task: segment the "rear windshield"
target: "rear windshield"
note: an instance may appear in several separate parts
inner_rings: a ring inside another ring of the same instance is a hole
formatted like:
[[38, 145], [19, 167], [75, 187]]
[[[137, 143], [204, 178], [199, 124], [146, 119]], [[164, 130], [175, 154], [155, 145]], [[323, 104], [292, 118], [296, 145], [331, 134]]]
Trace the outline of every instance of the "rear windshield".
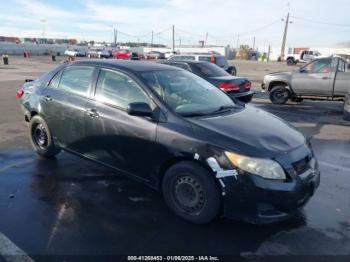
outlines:
[[228, 76], [229, 74], [224, 70], [218, 66], [214, 64], [212, 64], [208, 62], [203, 62], [205, 63], [197, 63], [192, 66], [202, 74], [208, 77], [215, 77]]
[[226, 66], [227, 64], [227, 60], [224, 58], [226, 57], [218, 56], [216, 58], [216, 63], [217, 65], [223, 67], [221, 66]]

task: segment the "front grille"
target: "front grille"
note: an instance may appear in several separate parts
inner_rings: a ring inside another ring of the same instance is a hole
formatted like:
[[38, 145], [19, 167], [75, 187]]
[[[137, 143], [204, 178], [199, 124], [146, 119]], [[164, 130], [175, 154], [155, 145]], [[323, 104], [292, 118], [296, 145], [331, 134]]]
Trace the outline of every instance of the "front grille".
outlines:
[[292, 164], [294, 169], [299, 176], [311, 168], [310, 163], [310, 162], [312, 158], [311, 156], [308, 156]]

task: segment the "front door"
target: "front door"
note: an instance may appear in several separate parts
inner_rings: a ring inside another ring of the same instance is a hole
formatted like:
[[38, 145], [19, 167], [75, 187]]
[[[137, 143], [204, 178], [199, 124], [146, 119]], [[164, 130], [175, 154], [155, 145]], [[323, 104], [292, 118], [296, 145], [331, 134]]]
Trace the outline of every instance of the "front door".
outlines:
[[52, 79], [47, 87], [43, 89], [41, 99], [42, 113], [46, 119], [50, 128], [54, 138], [61, 146], [80, 152], [84, 137], [85, 137], [84, 126], [85, 109], [90, 93], [94, 67], [76, 66], [71, 66], [64, 69], [63, 72], [60, 72]]
[[332, 95], [333, 84], [335, 75], [335, 67], [332, 58], [326, 58], [324, 59], [315, 60], [309, 63], [305, 66], [301, 68], [299, 72], [293, 74], [292, 79], [292, 87], [293, 91], [297, 94], [306, 95], [324, 95], [322, 96]]
[[88, 156], [113, 167], [141, 177], [147, 180], [151, 170], [151, 163], [152, 153], [157, 145], [155, 144], [157, 123], [150, 118], [134, 116], [129, 115], [126, 110], [129, 103], [138, 102], [143, 102], [147, 103], [154, 109], [154, 104], [140, 86], [130, 77], [120, 72], [105, 69], [101, 69], [96, 86], [95, 97], [95, 101], [87, 104], [87, 110], [91, 113], [86, 115], [86, 122], [87, 142], [85, 150]]

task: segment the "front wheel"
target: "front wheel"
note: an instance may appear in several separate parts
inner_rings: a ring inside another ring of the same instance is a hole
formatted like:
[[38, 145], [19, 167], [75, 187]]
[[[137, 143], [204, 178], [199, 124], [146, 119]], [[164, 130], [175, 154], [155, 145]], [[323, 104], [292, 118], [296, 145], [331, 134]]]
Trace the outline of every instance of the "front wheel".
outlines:
[[190, 222], [198, 224], [203, 224], [208, 223], [215, 219], [218, 215], [221, 207], [221, 200], [220, 191], [214, 179], [214, 175], [200, 165], [194, 162], [184, 161], [176, 164], [169, 168], [165, 174], [163, 179], [162, 186], [163, 196], [170, 209], [178, 216]]
[[35, 115], [30, 121], [30, 125], [29, 123], [30, 129], [30, 134], [29, 132], [30, 140], [31, 144], [35, 152], [40, 156], [46, 158], [52, 158], [60, 152], [60, 149], [55, 146], [50, 130], [46, 122], [43, 118], [38, 115]]
[[270, 92], [270, 99], [273, 104], [284, 104], [288, 101], [290, 94], [289, 95], [289, 90], [284, 86], [275, 86]]

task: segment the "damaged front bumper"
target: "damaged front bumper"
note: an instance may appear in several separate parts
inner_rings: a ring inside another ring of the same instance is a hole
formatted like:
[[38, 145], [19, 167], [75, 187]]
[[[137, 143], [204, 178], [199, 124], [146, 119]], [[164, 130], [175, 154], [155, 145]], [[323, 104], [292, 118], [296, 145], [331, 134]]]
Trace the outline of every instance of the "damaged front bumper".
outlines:
[[276, 222], [284, 220], [296, 214], [309, 200], [314, 194], [320, 183], [320, 174], [316, 160], [308, 147], [303, 146], [295, 150], [276, 159], [283, 167], [288, 178], [284, 181], [279, 181], [263, 178], [237, 169], [236, 175], [228, 175], [221, 177], [217, 176], [222, 187], [224, 205], [223, 216], [225, 217], [237, 219], [259, 224]]
[[229, 177], [225, 179], [224, 183], [227, 191], [224, 197], [224, 216], [227, 217], [240, 219], [254, 223], [271, 223], [287, 219], [293, 215], [305, 205], [314, 193], [320, 182], [320, 173], [318, 171], [304, 178], [300, 178], [300, 180], [282, 183], [271, 181], [255, 176], [242, 174], [236, 178]]

